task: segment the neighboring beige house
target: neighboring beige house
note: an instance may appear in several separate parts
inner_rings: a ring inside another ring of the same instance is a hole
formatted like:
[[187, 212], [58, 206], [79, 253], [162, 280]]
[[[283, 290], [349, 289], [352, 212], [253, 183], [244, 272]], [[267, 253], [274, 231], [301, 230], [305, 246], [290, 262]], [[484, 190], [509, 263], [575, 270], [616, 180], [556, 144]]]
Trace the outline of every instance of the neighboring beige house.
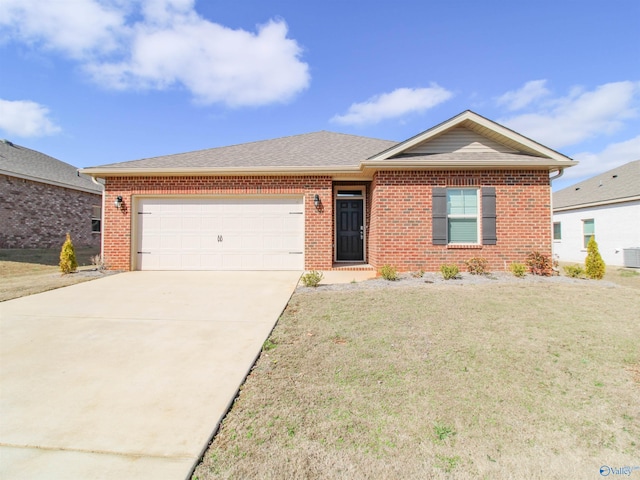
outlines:
[[44, 154], [13, 143], [7, 140], [0, 140], [0, 248], [56, 248], [61, 246], [65, 239], [66, 233], [70, 233], [75, 246], [99, 247], [101, 242], [101, 230], [102, 188], [86, 176], [80, 175], [75, 167]]
[[640, 267], [640, 160], [637, 160], [553, 193], [553, 251], [560, 261], [583, 263], [587, 254], [586, 246], [591, 236], [595, 236], [601, 256], [607, 265], [620, 266]]

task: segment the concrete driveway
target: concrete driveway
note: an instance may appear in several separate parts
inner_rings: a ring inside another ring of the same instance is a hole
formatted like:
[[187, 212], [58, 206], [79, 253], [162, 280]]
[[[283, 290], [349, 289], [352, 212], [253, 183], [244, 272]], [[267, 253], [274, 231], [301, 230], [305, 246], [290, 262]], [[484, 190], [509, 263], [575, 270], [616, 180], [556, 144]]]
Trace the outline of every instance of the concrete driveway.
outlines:
[[202, 453], [295, 288], [300, 272], [130, 272], [23, 298], [0, 303], [0, 478], [23, 479], [186, 479]]

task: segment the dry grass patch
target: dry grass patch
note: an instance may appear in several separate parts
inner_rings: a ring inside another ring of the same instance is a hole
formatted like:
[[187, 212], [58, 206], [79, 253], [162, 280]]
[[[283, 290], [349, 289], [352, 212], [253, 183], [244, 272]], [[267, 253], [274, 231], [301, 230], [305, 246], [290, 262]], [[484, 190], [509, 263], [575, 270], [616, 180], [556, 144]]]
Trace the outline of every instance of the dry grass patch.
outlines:
[[91, 269], [91, 257], [100, 253], [98, 249], [76, 248], [76, 256], [80, 267], [78, 273], [62, 275], [58, 266], [59, 261], [60, 249], [0, 249], [0, 301], [3, 301], [42, 292], [98, 278], [86, 272]]
[[337, 292], [296, 293], [272, 334], [268, 351], [263, 352], [193, 477], [198, 479], [229, 478], [596, 478], [601, 465], [637, 465], [640, 439], [640, 385], [632, 378], [640, 362], [638, 349], [640, 297], [635, 290], [624, 287], [602, 287], [595, 281], [580, 285], [546, 284], [446, 285]]

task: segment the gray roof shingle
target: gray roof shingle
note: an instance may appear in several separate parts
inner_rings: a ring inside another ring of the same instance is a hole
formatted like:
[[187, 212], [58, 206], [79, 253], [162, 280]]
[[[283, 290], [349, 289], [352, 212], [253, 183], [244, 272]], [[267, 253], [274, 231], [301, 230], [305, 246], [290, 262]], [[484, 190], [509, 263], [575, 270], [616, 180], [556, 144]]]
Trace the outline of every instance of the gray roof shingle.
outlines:
[[61, 186], [68, 188], [102, 194], [102, 190], [86, 175], [78, 175], [76, 167], [39, 152], [13, 143], [5, 140], [0, 140], [0, 174], [13, 175], [23, 178]]
[[640, 196], [640, 160], [636, 160], [558, 191], [553, 194], [553, 208], [557, 209], [597, 203], [617, 202], [629, 198]]
[[100, 169], [119, 168], [188, 168], [265, 167], [302, 167], [325, 166], [357, 166], [365, 159], [396, 144], [396, 142], [325, 131], [316, 132], [248, 143], [131, 161], [102, 165]]

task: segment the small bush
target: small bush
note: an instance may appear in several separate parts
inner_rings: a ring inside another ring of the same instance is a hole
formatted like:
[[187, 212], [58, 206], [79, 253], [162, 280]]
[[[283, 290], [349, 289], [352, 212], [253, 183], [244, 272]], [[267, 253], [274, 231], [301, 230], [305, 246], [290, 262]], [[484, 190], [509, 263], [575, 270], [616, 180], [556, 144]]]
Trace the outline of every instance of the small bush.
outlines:
[[444, 279], [447, 280], [453, 279], [457, 278], [459, 273], [459, 269], [457, 265], [453, 264], [445, 264], [440, 267], [441, 274], [442, 274]]
[[530, 273], [534, 275], [547, 276], [551, 276], [553, 273], [553, 264], [551, 258], [547, 255], [542, 254], [537, 251], [533, 251], [528, 255], [526, 263], [529, 268]]
[[411, 275], [414, 278], [421, 278], [424, 276], [425, 272], [425, 271], [421, 269], [415, 272], [412, 272]]
[[604, 276], [606, 268], [605, 264], [599, 252], [598, 246], [594, 236], [591, 236], [587, 246], [587, 256], [585, 260], [585, 272], [588, 277], [592, 279], [602, 279]]
[[75, 250], [71, 240], [70, 234], [67, 233], [65, 242], [63, 244], [60, 255], [60, 261], [59, 265], [60, 269], [63, 274], [68, 274], [77, 271], [78, 266], [75, 254]]
[[563, 267], [566, 276], [573, 278], [583, 278], [585, 273], [583, 268], [579, 265], [575, 264], [577, 265], [568, 265]]
[[388, 264], [386, 264], [382, 266], [380, 270], [380, 274], [385, 280], [390, 281], [394, 281], [398, 279], [398, 274], [396, 268]]
[[474, 275], [482, 275], [490, 273], [488, 269], [488, 262], [485, 258], [479, 257], [474, 257], [469, 260], [465, 261], [466, 267], [467, 265], [468, 272]]
[[307, 287], [317, 287], [323, 278], [323, 273], [315, 270], [312, 270], [302, 276], [302, 280], [303, 284]]
[[510, 270], [513, 274], [515, 276], [519, 278], [523, 278], [526, 274], [527, 266], [524, 264], [516, 262], [515, 262], [510, 265]]

